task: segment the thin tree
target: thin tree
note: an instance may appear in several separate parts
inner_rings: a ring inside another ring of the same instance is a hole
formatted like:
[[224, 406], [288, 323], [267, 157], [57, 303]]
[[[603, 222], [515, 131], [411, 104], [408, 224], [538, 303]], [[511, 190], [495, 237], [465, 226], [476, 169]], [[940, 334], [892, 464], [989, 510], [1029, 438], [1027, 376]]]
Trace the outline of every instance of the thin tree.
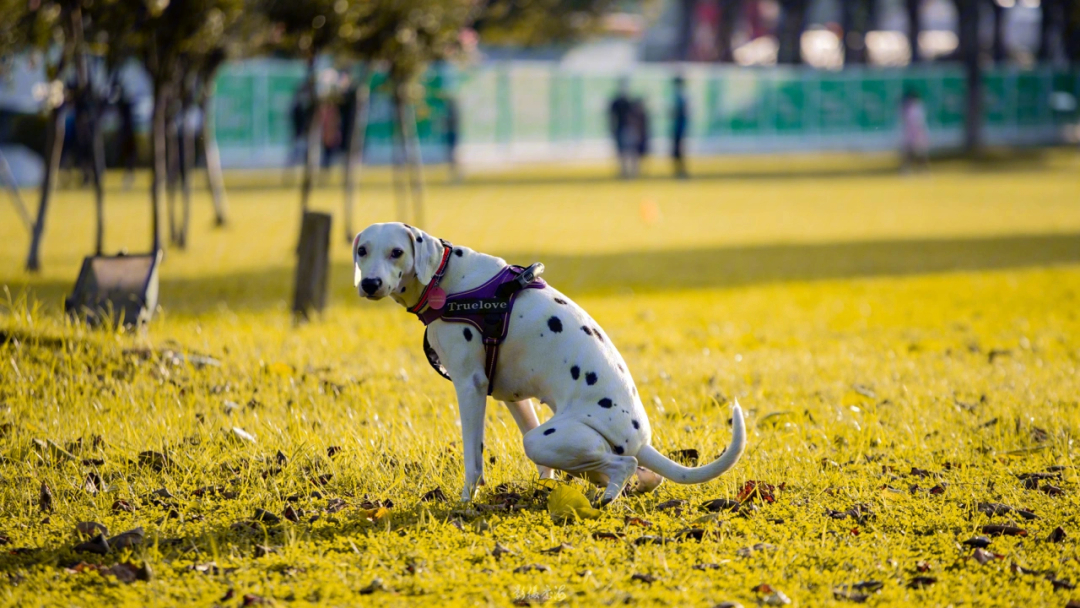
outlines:
[[37, 4], [28, 4], [25, 13], [11, 13], [18, 16], [25, 50], [35, 52], [43, 59], [49, 90], [43, 103], [48, 116], [46, 126], [45, 163], [40, 191], [39, 203], [26, 262], [27, 271], [36, 273], [40, 270], [40, 252], [52, 196], [55, 188], [64, 138], [64, 113], [67, 99], [67, 92], [61, 78], [70, 62], [73, 51], [71, 27], [71, 11], [76, 2], [63, 2], [49, 3], [44, 2]]
[[963, 64], [967, 89], [966, 100], [964, 147], [967, 154], [976, 154], [981, 150], [982, 140], [983, 100], [983, 90], [981, 74], [979, 29], [980, 15], [980, 0], [954, 0], [958, 14], [958, 38], [960, 58]]
[[781, 12], [779, 28], [777, 36], [779, 45], [777, 62], [781, 64], [803, 64], [801, 49], [801, 38], [805, 27], [809, 0], [780, 0]]
[[[10, 58], [27, 50], [29, 45], [26, 35], [28, 26], [27, 21], [27, 3], [22, 0], [0, 0], [0, 14], [5, 15], [5, 19], [0, 20], [0, 80], [5, 77], [11, 65]], [[32, 234], [34, 223], [22, 199], [17, 183], [6, 158], [0, 150], [0, 184], [9, 191], [10, 197], [18, 215], [28, 231]]]
[[921, 16], [921, 0], [905, 0], [905, 6], [907, 17], [907, 27], [906, 32], [910, 50], [910, 62], [913, 64], [922, 62], [922, 56], [919, 46], [919, 36], [921, 32], [922, 21]]
[[301, 186], [301, 214], [307, 211], [315, 172], [317, 168], [320, 139], [321, 105], [318, 95], [316, 64], [318, 57], [325, 52], [335, 50], [342, 40], [342, 33], [355, 26], [345, 20], [352, 6], [348, 0], [307, 0], [300, 2], [293, 0], [261, 0], [260, 7], [275, 34], [268, 42], [270, 47], [282, 53], [303, 58], [306, 63], [306, 76], [302, 85], [304, 95], [310, 100], [306, 138], [307, 143], [306, 158]]

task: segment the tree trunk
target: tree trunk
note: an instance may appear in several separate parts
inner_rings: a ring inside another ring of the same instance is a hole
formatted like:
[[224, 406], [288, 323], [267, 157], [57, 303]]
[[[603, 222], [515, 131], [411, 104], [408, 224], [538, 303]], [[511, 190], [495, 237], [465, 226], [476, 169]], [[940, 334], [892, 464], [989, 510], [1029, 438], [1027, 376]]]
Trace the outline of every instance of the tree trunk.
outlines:
[[688, 61], [692, 59], [693, 45], [694, 17], [694, 10], [696, 6], [696, 0], [678, 0], [679, 19], [676, 52], [677, 59], [681, 61]]
[[214, 74], [210, 74], [205, 85], [206, 89], [201, 104], [203, 123], [203, 138], [208, 186], [211, 193], [215, 218], [215, 226], [222, 227], [228, 224], [228, 204], [226, 196], [218, 146], [216, 140], [213, 100], [215, 91]]
[[958, 10], [960, 55], [964, 66], [967, 88], [965, 124], [965, 149], [968, 154], [975, 154], [980, 151], [982, 140], [982, 83], [979, 59], [980, 52], [979, 37], [979, 0], [955, 0]]
[[179, 159], [179, 175], [182, 198], [182, 219], [180, 225], [177, 244], [180, 249], [186, 249], [187, 241], [189, 234], [191, 215], [191, 200], [190, 175], [195, 163], [195, 133], [188, 123], [187, 119], [191, 106], [190, 101], [184, 101], [181, 107], [180, 118], [178, 125], [179, 134], [182, 139], [181, 153]]
[[[167, 201], [170, 244], [179, 245], [181, 240], [180, 229], [180, 220], [177, 213], [182, 213], [177, 204], [177, 192], [181, 177], [181, 167], [182, 163], [180, 146], [181, 128], [179, 120], [180, 112], [180, 101], [176, 99], [171, 99], [168, 104], [166, 117]], [[178, 95], [183, 93], [181, 87], [174, 87]]]
[[870, 24], [870, 3], [866, 0], [848, 0], [841, 3], [842, 11], [841, 27], [843, 34], [842, 43], [844, 51], [844, 66], [867, 64], [867, 51], [865, 41], [865, 36]]
[[911, 55], [910, 61], [914, 64], [923, 61], [919, 47], [919, 35], [921, 31], [921, 0], [906, 0], [905, 3], [908, 19], [907, 28], [907, 34]]
[[354, 236], [353, 227], [353, 210], [355, 205], [357, 180], [361, 165], [369, 113], [369, 104], [370, 88], [365, 70], [355, 91], [355, 104], [352, 128], [344, 170], [344, 233], [346, 242], [351, 243]]
[[163, 248], [161, 215], [165, 197], [165, 183], [167, 176], [166, 143], [167, 136], [166, 119], [166, 107], [169, 97], [169, 88], [166, 83], [158, 82], [155, 87], [155, 93], [152, 128], [152, 175], [151, 192], [153, 243], [153, 251], [156, 252]]
[[1005, 14], [1005, 9], [995, 1], [992, 0], [988, 3], [992, 10], [993, 22], [992, 57], [995, 64], [1003, 64], [1006, 60], [1006, 50], [1004, 42]]
[[404, 222], [410, 221], [408, 217], [407, 196], [407, 187], [405, 182], [404, 167], [406, 160], [404, 128], [404, 117], [403, 102], [399, 95], [395, 92], [393, 96], [394, 116], [392, 163], [392, 178], [398, 218]]
[[104, 171], [103, 144], [100, 139], [99, 119], [96, 100], [90, 79], [89, 68], [85, 47], [83, 18], [81, 5], [77, 3], [71, 8], [71, 27], [76, 74], [76, 130], [79, 155], [88, 154], [89, 158], [82, 158], [84, 172], [88, 161], [95, 194], [95, 211], [96, 219], [95, 242], [95, 254], [100, 256], [103, 252], [104, 228], [104, 193], [102, 181]]
[[316, 92], [315, 73], [315, 59], [313, 55], [308, 61], [307, 86], [309, 87], [311, 104], [307, 128], [307, 146], [304, 170], [301, 187], [301, 210], [302, 214], [308, 210], [313, 177], [317, 170], [319, 137], [320, 132], [319, 125], [319, 104]]
[[778, 36], [779, 47], [777, 62], [781, 64], [801, 64], [803, 61], [801, 53], [801, 38], [805, 25], [808, 0], [781, 0], [781, 15]]
[[46, 135], [46, 159], [41, 188], [39, 205], [36, 221], [33, 227], [31, 242], [26, 264], [26, 270], [30, 272], [38, 272], [40, 268], [40, 249], [45, 227], [48, 208], [54, 191], [62, 152], [65, 133], [63, 111], [62, 106], [51, 109]]
[[403, 106], [404, 127], [402, 135], [404, 141], [410, 186], [410, 197], [412, 201], [414, 214], [413, 220], [417, 226], [422, 228], [425, 224], [424, 219], [423, 196], [423, 168], [415, 109], [411, 103]]
[[29, 233], [33, 234], [33, 221], [21, 197], [18, 186], [9, 164], [1, 150], [0, 152], [0, 181], [8, 189], [17, 212], [27, 229]]
[[739, 17], [743, 7], [742, 0], [722, 0], [721, 4], [720, 21], [717, 34], [718, 55], [717, 60], [722, 63], [734, 63], [733, 46], [733, 39], [735, 28], [738, 23]]
[[1043, 0], [1040, 4], [1040, 13], [1041, 17], [1040, 24], [1039, 41], [1036, 53], [1036, 60], [1041, 63], [1053, 60], [1053, 42], [1054, 32], [1057, 28], [1056, 20], [1058, 16], [1056, 10], [1057, 6], [1056, 0]]

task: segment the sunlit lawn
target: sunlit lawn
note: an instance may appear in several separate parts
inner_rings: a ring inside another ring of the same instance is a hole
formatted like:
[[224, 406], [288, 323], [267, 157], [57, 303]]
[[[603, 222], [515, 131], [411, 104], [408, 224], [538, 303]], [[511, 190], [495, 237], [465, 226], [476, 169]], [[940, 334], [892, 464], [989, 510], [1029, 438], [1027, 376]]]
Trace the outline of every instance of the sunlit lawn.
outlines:
[[[692, 487], [665, 484], [652, 496], [617, 501], [597, 520], [553, 522], [512, 420], [495, 402], [488, 407], [486, 486], [475, 508], [456, 503], [463, 477], [453, 387], [430, 370], [420, 348], [422, 326], [395, 305], [363, 303], [353, 295], [349, 250], [340, 223], [334, 226], [331, 306], [314, 322], [294, 328], [289, 313], [299, 195], [269, 175], [229, 174], [232, 225], [212, 230], [208, 198], [198, 190], [189, 252], [169, 251], [162, 272], [161, 312], [145, 333], [93, 332], [64, 322], [58, 309], [92, 243], [92, 200], [86, 191], [61, 190], [49, 220], [40, 277], [22, 274], [28, 237], [5, 200], [0, 207], [0, 283], [11, 293], [0, 307], [0, 536], [0, 602], [15, 605], [241, 604], [248, 593], [282, 605], [511, 604], [514, 600], [575, 605], [638, 603], [708, 606], [730, 599], [748, 606], [771, 597], [764, 583], [802, 605], [848, 604], [840, 587], [877, 605], [1065, 605], [1079, 580], [1080, 490], [1072, 442], [1080, 424], [1080, 156], [1060, 151], [1010, 165], [940, 164], [930, 176], [898, 176], [891, 158], [844, 156], [700, 160], [693, 181], [668, 180], [660, 163], [639, 183], [607, 179], [608, 167], [550, 168], [472, 174], [463, 185], [444, 185], [441, 169], [429, 169], [425, 228], [434, 234], [520, 263], [545, 262], [548, 280], [582, 304], [610, 335], [631, 367], [663, 452], [694, 448], [711, 461], [729, 440], [728, 405], [736, 396], [749, 413], [750, 447], [738, 467], [716, 482]], [[145, 250], [149, 242], [146, 188], [126, 192], [109, 177], [107, 249]], [[141, 525], [146, 537], [139, 546], [102, 555], [75, 551], [77, 522], [104, 523], [112, 536]], [[356, 225], [397, 219], [387, 172], [366, 173]], [[712, 498], [734, 499], [749, 479], [776, 485], [775, 502], [748, 501], [740, 511], [705, 512], [700, 506]], [[989, 524], [1013, 524], [1016, 534], [992, 537], [981, 562], [965, 542]], [[82, 563], [149, 567], [148, 579], [126, 582], [123, 567], [107, 575]], [[314, 208], [340, 212], [340, 188], [317, 190]], [[193, 366], [175, 355], [208, 355], [221, 365]], [[1019, 509], [991, 517], [978, 503], [998, 503]], [[43, 481], [54, 495], [50, 512], [39, 505]], [[1018, 475], [1048, 471], [1047, 479], [1023, 482]], [[420, 500], [439, 487], [450, 500]], [[260, 508], [282, 520], [255, 523]], [[1046, 540], [1060, 526], [1065, 540]], [[547, 570], [514, 572], [533, 563]]]

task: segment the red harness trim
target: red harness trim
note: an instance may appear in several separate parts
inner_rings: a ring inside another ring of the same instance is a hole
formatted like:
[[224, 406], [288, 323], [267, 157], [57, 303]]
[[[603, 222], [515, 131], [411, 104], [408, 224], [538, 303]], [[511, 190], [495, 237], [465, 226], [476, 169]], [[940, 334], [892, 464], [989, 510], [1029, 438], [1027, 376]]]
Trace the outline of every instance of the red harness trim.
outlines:
[[414, 306], [407, 309], [409, 313], [418, 314], [427, 304], [431, 290], [437, 287], [446, 271], [452, 250], [452, 247], [443, 241], [444, 250], [441, 261], [439, 266], [431, 281], [424, 289], [418, 301]]

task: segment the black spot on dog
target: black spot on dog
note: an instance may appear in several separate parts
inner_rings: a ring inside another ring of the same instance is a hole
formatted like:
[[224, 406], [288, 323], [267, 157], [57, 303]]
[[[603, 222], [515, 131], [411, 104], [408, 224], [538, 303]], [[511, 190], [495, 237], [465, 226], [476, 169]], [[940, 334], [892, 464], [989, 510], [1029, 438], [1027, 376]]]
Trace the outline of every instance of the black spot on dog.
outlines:
[[617, 368], [621, 373], [625, 373], [625, 371], [624, 367], [620, 364], [619, 365], [618, 363]]
[[598, 405], [604, 408], [612, 408], [614, 404], [610, 398], [605, 397], [598, 401]]
[[549, 318], [547, 323], [549, 328], [552, 332], [558, 333], [562, 332], [563, 328], [561, 321], [557, 316], [553, 316]]
[[635, 385], [633, 388], [632, 386], [632, 391], [634, 395], [637, 395], [637, 390]]
[[545, 436], [553, 434], [553, 433], [557, 430], [553, 428], [549, 428], [543, 432], [543, 436], [544, 434]]
[[576, 365], [571, 368], [571, 374], [573, 379], [576, 380], [579, 378], [580, 374], [580, 368]]
[[585, 326], [580, 327], [586, 334], [591, 336], [592, 335], [592, 331], [589, 327]]
[[423, 241], [422, 237], [421, 236], [417, 236], [416, 238], [416, 242], [418, 243], [422, 243]]
[[467, 327], [463, 329], [463, 334], [466, 340], [467, 341], [471, 341], [473, 337], [472, 331], [468, 328]]
[[462, 250], [459, 248], [458, 248], [454, 250], [454, 254], [459, 257], [462, 257], [463, 255], [463, 250]]
[[597, 328], [593, 328], [593, 332], [595, 336], [599, 341], [603, 343], [604, 339], [601, 334], [599, 329]]
[[635, 429], [640, 429], [640, 423], [636, 420], [632, 420], [632, 424]]
[[597, 374], [593, 372], [588, 372], [586, 375], [586, 381], [589, 386], [594, 385], [597, 381]]
[[567, 305], [567, 301], [564, 300], [560, 298], [554, 298], [554, 301], [559, 304], [562, 305]]
[[614, 446], [614, 450], [616, 454], [621, 455], [624, 453], [624, 448], [621, 446]]

